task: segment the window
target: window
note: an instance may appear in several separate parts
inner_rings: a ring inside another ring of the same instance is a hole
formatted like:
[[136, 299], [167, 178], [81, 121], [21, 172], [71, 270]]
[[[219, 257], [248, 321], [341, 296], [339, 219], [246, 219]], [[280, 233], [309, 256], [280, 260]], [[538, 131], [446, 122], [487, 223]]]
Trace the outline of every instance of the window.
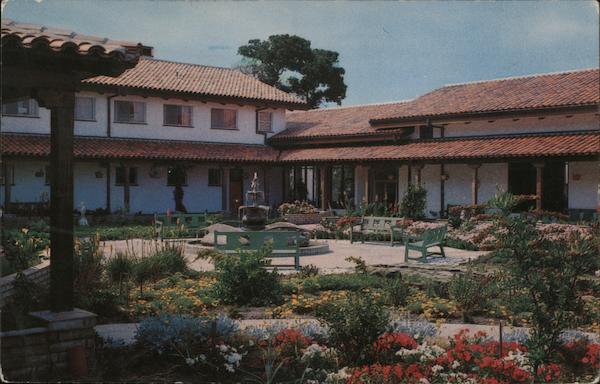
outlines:
[[[124, 179], [125, 170], [124, 167], [117, 167], [116, 170], [115, 185], [120, 186], [124, 184], [125, 177]], [[135, 167], [130, 167], [129, 170], [129, 185], [137, 185], [138, 183], [137, 172], [137, 168]]]
[[115, 122], [130, 123], [146, 123], [146, 104], [142, 102], [124, 101], [115, 101]]
[[169, 105], [165, 104], [163, 109], [164, 113], [164, 125], [179, 126], [188, 127], [192, 127], [192, 106], [174, 105]]
[[5, 115], [15, 116], [32, 117], [38, 117], [38, 105], [36, 101], [32, 99], [24, 100], [11, 103], [4, 104], [2, 107], [2, 114]]
[[95, 97], [75, 97], [75, 120], [94, 121], [95, 119]]
[[6, 167], [7, 172], [9, 176], [10, 185], [15, 185], [14, 180], [14, 164], [8, 164], [4, 165], [0, 164], [0, 185], [4, 185], [5, 180], [5, 176], [4, 172]]
[[216, 129], [237, 129], [237, 111], [232, 109], [211, 109], [211, 128]]
[[272, 112], [263, 111], [259, 111], [261, 112], [258, 112], [258, 124], [257, 131], [260, 132], [272, 132]]
[[222, 176], [221, 178], [222, 173], [220, 169], [209, 169], [208, 172], [208, 186], [221, 186], [222, 184]]
[[286, 175], [285, 173], [286, 182], [285, 199], [289, 201], [299, 200], [302, 201], [306, 200], [316, 204], [319, 202], [319, 196], [320, 180], [318, 168], [310, 166], [299, 166], [286, 169]]
[[433, 137], [433, 127], [431, 126], [421, 126], [419, 129], [419, 138], [422, 139], [432, 139]]
[[167, 171], [167, 186], [174, 186], [181, 185], [179, 186], [187, 185], [187, 173], [184, 167], [179, 166], [169, 167]]
[[346, 207], [347, 203], [353, 203], [354, 195], [354, 166], [333, 166], [331, 169], [331, 206], [337, 209]]

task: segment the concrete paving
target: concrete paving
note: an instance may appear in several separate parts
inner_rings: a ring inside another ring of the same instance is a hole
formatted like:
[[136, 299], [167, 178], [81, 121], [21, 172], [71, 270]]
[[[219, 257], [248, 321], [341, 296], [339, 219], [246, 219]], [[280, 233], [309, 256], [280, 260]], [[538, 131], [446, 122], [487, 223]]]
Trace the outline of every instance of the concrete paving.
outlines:
[[[361, 257], [367, 265], [376, 265], [380, 264], [391, 265], [405, 264], [404, 259], [404, 247], [400, 245], [392, 247], [387, 243], [381, 242], [351, 243], [347, 240], [316, 240], [320, 242], [326, 242], [329, 246], [331, 252], [320, 255], [301, 256], [300, 264], [304, 266], [312, 264], [318, 267], [321, 273], [340, 273], [353, 271], [355, 265], [345, 259], [350, 256]], [[110, 255], [118, 251], [134, 253], [139, 256], [146, 256], [162, 245], [159, 241], [135, 239], [126, 241], [104, 241], [105, 254]], [[482, 251], [470, 251], [445, 247], [447, 258], [431, 258], [426, 264], [445, 266], [458, 265], [477, 258], [488, 252]], [[174, 240], [175, 244], [180, 244], [185, 250], [185, 254], [189, 261], [191, 268], [200, 271], [207, 271], [214, 270], [214, 266], [208, 260], [195, 260], [199, 249], [204, 247], [186, 244], [189, 240]], [[290, 262], [283, 258], [274, 260], [274, 265]], [[418, 252], [410, 251], [410, 256], [415, 257], [419, 256]], [[423, 263], [409, 260], [410, 264], [422, 265]]]

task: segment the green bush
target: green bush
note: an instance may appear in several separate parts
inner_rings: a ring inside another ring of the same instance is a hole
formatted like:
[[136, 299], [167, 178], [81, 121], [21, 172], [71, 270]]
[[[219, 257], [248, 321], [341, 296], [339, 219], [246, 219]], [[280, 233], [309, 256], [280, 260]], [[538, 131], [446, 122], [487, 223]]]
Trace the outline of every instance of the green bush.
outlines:
[[156, 265], [155, 268], [159, 278], [162, 277], [179, 272], [185, 272], [187, 269], [187, 263], [182, 246], [171, 243], [166, 243], [152, 255], [150, 257]]
[[399, 277], [397, 278], [390, 279], [385, 282], [384, 290], [386, 303], [389, 305], [398, 306], [402, 306], [406, 304], [407, 299], [410, 295], [412, 291], [409, 285], [405, 282]]
[[468, 270], [465, 274], [455, 274], [450, 281], [448, 288], [450, 296], [457, 304], [461, 311], [464, 322], [470, 322], [473, 313], [486, 309], [490, 299], [490, 280], [484, 277], [476, 275], [472, 270]]
[[40, 263], [41, 259], [40, 252], [49, 246], [49, 229], [45, 222], [39, 221], [19, 230], [13, 229], [3, 229], [1, 241], [4, 251], [4, 255], [0, 260], [1, 275], [3, 276], [18, 272]]
[[111, 282], [120, 282], [124, 278], [132, 276], [136, 260], [135, 258], [127, 253], [121, 252], [117, 252], [114, 256], [107, 260], [105, 267], [109, 278], [110, 278]]
[[342, 358], [346, 364], [350, 363], [358, 365], [371, 363], [374, 356], [373, 345], [377, 338], [385, 331], [389, 321], [389, 314], [381, 301], [372, 295], [361, 292], [351, 294], [347, 298], [324, 305], [317, 309], [317, 317], [329, 327], [329, 342], [341, 352]]
[[421, 186], [409, 184], [406, 192], [402, 199], [400, 206], [400, 215], [403, 217], [415, 219], [421, 219], [425, 217], [426, 199], [427, 193], [426, 189]]
[[215, 287], [218, 296], [224, 303], [231, 304], [260, 306], [280, 303], [282, 299], [282, 288], [278, 274], [276, 270], [269, 272], [264, 268], [270, 266], [271, 261], [267, 258], [271, 252], [270, 246], [255, 252], [247, 252], [241, 251], [236, 255], [224, 255], [212, 258], [217, 272], [217, 283]]

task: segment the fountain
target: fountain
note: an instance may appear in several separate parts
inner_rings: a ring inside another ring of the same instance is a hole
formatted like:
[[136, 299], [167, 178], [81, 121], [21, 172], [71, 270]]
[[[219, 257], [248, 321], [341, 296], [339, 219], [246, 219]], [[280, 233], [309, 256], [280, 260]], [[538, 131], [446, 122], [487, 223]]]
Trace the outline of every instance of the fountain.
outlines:
[[243, 228], [247, 230], [256, 231], [264, 230], [270, 208], [269, 206], [259, 205], [259, 201], [264, 201], [264, 192], [258, 190], [258, 177], [255, 171], [250, 190], [246, 194], [246, 205], [240, 206], [238, 210], [238, 217], [240, 218]]
[[267, 225], [266, 224], [270, 210], [270, 206], [261, 204], [264, 200], [264, 192], [259, 190], [259, 185], [257, 173], [255, 172], [250, 186], [250, 190], [246, 192], [246, 198], [245, 205], [239, 207], [238, 212], [238, 217], [241, 223], [241, 227], [237, 227], [222, 223], [217, 223], [212, 225], [207, 228], [207, 233], [202, 239], [189, 241], [188, 245], [193, 247], [202, 246], [214, 246], [215, 237], [213, 232], [241, 232], [264, 231], [298, 231], [300, 234], [299, 244], [301, 256], [321, 254], [329, 252], [329, 248], [326, 242], [319, 242], [310, 239], [310, 231], [291, 223], [283, 222], [278, 222]]

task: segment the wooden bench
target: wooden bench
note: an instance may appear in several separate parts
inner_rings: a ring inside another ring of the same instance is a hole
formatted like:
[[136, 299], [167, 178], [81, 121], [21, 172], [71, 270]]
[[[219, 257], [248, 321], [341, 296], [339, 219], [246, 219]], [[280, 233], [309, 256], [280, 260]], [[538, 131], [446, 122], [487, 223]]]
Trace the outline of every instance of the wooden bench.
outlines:
[[[362, 217], [359, 223], [351, 227], [350, 234], [350, 240], [352, 244], [355, 240], [359, 240], [364, 243], [365, 237], [372, 235], [387, 235], [390, 239], [390, 245], [393, 246], [396, 237], [394, 233], [398, 233], [398, 230], [402, 228], [404, 224], [404, 218], [392, 217], [381, 217], [369, 216], [367, 217]], [[356, 227], [360, 230], [355, 231]], [[358, 238], [354, 237], [358, 234]]]
[[154, 232], [156, 237], [161, 238], [165, 238], [163, 235], [165, 228], [170, 228], [175, 229], [183, 227], [187, 229], [192, 229], [196, 230], [196, 238], [202, 230], [213, 223], [207, 219], [207, 214], [205, 213], [186, 214], [178, 213], [169, 215], [165, 214], [154, 214]]
[[292, 231], [271, 231], [249, 232], [224, 232], [214, 231], [215, 241], [215, 248], [221, 252], [229, 254], [241, 251], [249, 251], [254, 252], [259, 250], [266, 245], [270, 245], [272, 249], [270, 258], [294, 257], [294, 264], [275, 265], [278, 267], [293, 267], [300, 270], [299, 251], [299, 243], [300, 233]]
[[[440, 227], [432, 229], [426, 229], [424, 233], [418, 238], [408, 236], [404, 236], [405, 240], [405, 260], [409, 260], [409, 250], [413, 250], [421, 252], [421, 256], [412, 259], [422, 260], [431, 255], [441, 255], [441, 257], [445, 257], [445, 253], [443, 247], [447, 231], [447, 226], [445, 225]], [[432, 247], [439, 247], [440, 252], [427, 252], [428, 248]]]

